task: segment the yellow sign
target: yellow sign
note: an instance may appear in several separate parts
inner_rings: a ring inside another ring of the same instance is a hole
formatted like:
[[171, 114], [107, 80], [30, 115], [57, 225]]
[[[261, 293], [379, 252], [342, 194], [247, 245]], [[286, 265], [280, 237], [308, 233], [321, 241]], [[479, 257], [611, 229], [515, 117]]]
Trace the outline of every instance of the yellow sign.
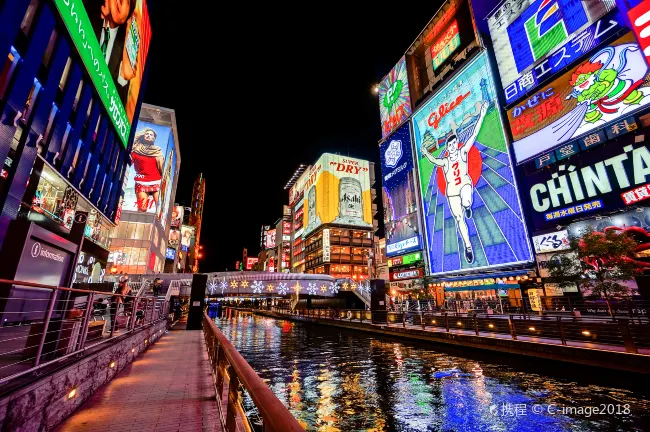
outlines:
[[331, 223], [339, 225], [372, 228], [372, 217], [370, 183], [370, 167], [368, 161], [326, 153], [324, 153], [310, 171], [309, 176], [305, 184], [304, 234], [306, 235], [322, 225]]

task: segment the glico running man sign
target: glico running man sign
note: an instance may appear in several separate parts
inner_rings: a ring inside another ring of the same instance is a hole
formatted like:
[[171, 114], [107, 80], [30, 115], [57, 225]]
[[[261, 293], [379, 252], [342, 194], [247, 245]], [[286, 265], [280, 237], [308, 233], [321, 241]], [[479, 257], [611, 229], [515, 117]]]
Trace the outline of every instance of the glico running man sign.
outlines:
[[451, 272], [526, 262], [530, 262], [532, 257], [506, 142], [487, 55], [483, 52], [452, 79], [413, 116], [413, 126], [424, 211], [425, 230], [427, 235], [429, 261], [432, 274]]

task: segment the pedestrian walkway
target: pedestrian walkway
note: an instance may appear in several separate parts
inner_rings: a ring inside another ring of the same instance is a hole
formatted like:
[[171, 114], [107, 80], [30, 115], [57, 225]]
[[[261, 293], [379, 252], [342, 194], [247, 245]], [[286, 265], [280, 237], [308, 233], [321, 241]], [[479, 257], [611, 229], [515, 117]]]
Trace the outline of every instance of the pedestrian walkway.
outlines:
[[119, 373], [113, 380], [99, 390], [57, 429], [58, 432], [81, 432], [86, 431], [99, 432], [118, 431], [123, 432], [136, 431], [140, 432], [221, 431], [209, 361], [201, 331], [185, 331], [185, 323], [179, 323], [148, 349], [145, 353]]

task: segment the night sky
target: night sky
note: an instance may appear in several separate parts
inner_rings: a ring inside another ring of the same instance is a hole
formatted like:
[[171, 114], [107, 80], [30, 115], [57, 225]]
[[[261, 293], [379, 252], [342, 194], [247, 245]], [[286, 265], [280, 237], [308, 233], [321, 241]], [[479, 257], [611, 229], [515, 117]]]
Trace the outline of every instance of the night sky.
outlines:
[[[377, 180], [380, 176], [378, 142], [381, 137], [378, 102], [372, 89], [397, 62], [439, 8], [441, 0], [414, 3], [407, 9], [393, 3], [393, 9], [326, 2], [295, 9], [275, 3], [261, 7], [249, 3], [229, 4], [227, 10], [208, 10], [202, 4], [199, 11], [188, 9], [189, 2], [150, 2], [152, 34], [147, 85], [144, 102], [176, 110], [182, 164], [175, 201], [189, 206], [193, 182], [200, 172], [206, 179], [206, 199], [201, 239], [205, 249], [200, 271], [232, 271], [245, 246], [253, 257], [259, 250], [260, 227], [264, 224], [272, 224], [282, 215], [282, 206], [289, 201], [284, 186], [300, 163], [313, 164], [324, 151], [375, 161]], [[379, 207], [382, 194], [377, 183]]]

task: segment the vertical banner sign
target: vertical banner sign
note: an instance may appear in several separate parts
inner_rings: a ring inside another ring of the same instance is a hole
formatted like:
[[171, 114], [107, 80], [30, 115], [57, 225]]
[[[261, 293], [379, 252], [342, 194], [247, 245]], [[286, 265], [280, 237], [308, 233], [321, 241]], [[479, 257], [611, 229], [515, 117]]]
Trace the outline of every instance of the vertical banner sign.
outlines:
[[419, 169], [425, 228], [428, 240], [428, 254], [432, 274], [531, 262], [532, 256], [519, 199], [487, 54], [483, 53], [476, 57], [429, 99], [413, 117], [413, 129]]
[[529, 297], [531, 309], [537, 312], [542, 310], [542, 305], [541, 298], [540, 298], [543, 294], [543, 290], [539, 289], [528, 289], [527, 292]]
[[386, 77], [384, 77], [379, 85], [378, 91], [380, 108], [380, 116], [382, 127], [382, 137], [389, 135], [392, 130], [403, 121], [409, 117], [411, 113], [411, 106], [405, 57], [404, 56]]
[[411, 141], [409, 124], [405, 124], [380, 145], [380, 149], [382, 180], [382, 199], [384, 211], [384, 223], [386, 239], [386, 255], [391, 256], [422, 248], [420, 238], [417, 214], [417, 196], [415, 192], [415, 183]]
[[328, 229], [324, 229], [323, 232], [323, 262], [330, 262], [331, 247], [330, 242], [330, 230]]
[[615, 9], [615, 2], [611, 0], [520, 0], [503, 2], [487, 19], [494, 50], [507, 104], [513, 102], [545, 80], [574, 62], [621, 29], [624, 25]]
[[609, 139], [627, 132], [634, 120], [629, 118], [630, 114], [650, 104], [650, 74], [644, 55], [632, 33], [628, 33], [610, 45], [603, 47], [576, 66], [541, 88], [529, 97], [516, 104], [507, 112], [514, 140], [513, 146], [516, 158], [519, 163], [556, 148], [555, 158], [561, 157], [565, 147], [557, 148], [562, 144], [569, 143], [588, 133], [595, 134], [582, 141], [578, 141], [571, 149], [584, 148], [601, 143], [603, 137], [595, 135], [598, 130], [610, 123], [620, 124], [617, 128], [606, 131]]

